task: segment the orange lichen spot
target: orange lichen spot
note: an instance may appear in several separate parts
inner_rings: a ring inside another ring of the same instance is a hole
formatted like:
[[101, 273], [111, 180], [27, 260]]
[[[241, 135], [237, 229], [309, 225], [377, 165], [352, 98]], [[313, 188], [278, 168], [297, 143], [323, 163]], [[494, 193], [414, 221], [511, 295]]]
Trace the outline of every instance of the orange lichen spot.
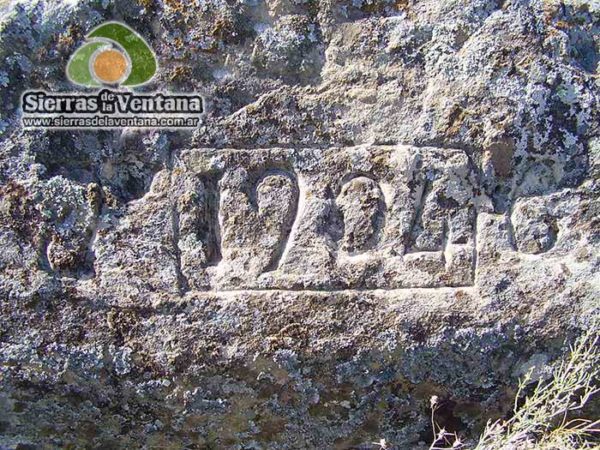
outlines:
[[183, 81], [191, 76], [191, 69], [188, 67], [178, 66], [174, 68], [170, 71], [169, 77], [170, 81]]
[[145, 9], [149, 11], [155, 8], [155, 4], [154, 0], [138, 0], [138, 4], [139, 4]]
[[397, 0], [395, 4], [397, 10], [401, 10], [402, 11], [407, 10], [409, 7], [409, 0]]

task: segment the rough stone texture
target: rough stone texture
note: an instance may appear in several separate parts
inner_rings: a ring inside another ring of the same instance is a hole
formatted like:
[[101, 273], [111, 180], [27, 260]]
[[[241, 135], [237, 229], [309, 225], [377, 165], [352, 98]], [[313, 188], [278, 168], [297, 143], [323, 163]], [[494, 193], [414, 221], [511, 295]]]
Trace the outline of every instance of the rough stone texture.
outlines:
[[[366, 448], [383, 438], [396, 448], [424, 448], [431, 439], [429, 397], [436, 394], [443, 400], [438, 419], [442, 425], [472, 439], [486, 422], [511, 410], [517, 378], [534, 365], [542, 376], [564, 349], [564, 342], [589, 326], [599, 307], [600, 173], [600, 5], [595, 0], [430, 0], [56, 1], [1, 4], [0, 41], [0, 448], [30, 448]], [[19, 98], [23, 89], [72, 90], [64, 72], [67, 59], [91, 28], [106, 20], [123, 20], [145, 37], [156, 51], [161, 71], [147, 90], [200, 91], [209, 110], [196, 132], [106, 131], [24, 131], [19, 125]]]

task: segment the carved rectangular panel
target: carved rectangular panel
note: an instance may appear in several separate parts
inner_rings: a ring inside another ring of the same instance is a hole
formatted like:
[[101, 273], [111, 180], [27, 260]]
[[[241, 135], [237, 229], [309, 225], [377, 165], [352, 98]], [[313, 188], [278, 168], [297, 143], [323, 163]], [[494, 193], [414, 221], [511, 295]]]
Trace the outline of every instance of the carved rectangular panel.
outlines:
[[467, 155], [461, 150], [396, 146], [363, 146], [353, 148], [234, 150], [195, 149], [184, 152], [173, 171], [171, 191], [176, 201], [177, 243], [182, 273], [191, 289], [215, 290], [270, 289], [298, 290], [379, 289], [455, 287], [473, 285], [476, 262], [475, 236], [477, 188]]

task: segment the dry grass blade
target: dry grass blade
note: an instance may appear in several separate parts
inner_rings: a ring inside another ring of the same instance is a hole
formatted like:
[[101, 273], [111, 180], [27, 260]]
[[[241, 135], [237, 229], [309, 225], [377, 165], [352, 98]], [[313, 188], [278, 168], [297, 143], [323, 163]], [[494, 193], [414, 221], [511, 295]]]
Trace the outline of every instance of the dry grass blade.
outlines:
[[596, 386], [600, 368], [600, 353], [598, 349], [599, 336], [595, 330], [580, 337], [572, 348], [568, 359], [562, 363], [554, 373], [552, 379], [547, 382], [540, 381], [531, 395], [526, 397], [522, 407], [515, 406], [531, 378], [531, 373], [521, 382], [515, 403], [514, 415], [508, 421], [498, 421], [488, 424], [475, 450], [490, 450], [512, 448], [522, 448], [536, 444], [536, 448], [560, 448], [564, 449], [585, 448], [587, 439], [597, 432], [598, 422], [580, 419], [569, 420], [569, 414], [582, 408], [600, 390]]
[[[515, 402], [513, 415], [510, 419], [489, 422], [474, 450], [506, 450], [510, 449], [569, 450], [600, 447], [592, 442], [594, 438], [600, 431], [600, 420], [575, 419], [568, 417], [574, 412], [584, 407], [600, 390], [597, 386], [600, 370], [600, 352], [598, 348], [599, 334], [595, 326], [593, 330], [581, 336], [572, 347], [568, 358], [560, 364], [549, 381], [539, 381], [531, 395], [526, 396], [521, 406], [519, 406], [525, 390], [532, 378], [531, 371], [521, 380]], [[435, 412], [437, 408], [437, 397], [433, 396], [431, 401], [434, 441], [429, 450], [467, 448], [454, 433], [448, 433], [435, 422]]]

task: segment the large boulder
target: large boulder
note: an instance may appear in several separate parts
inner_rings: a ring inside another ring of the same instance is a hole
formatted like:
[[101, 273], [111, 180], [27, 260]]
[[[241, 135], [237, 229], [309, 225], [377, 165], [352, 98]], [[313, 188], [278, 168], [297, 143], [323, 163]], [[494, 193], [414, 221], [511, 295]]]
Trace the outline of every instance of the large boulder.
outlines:
[[[593, 324], [599, 310], [600, 222], [600, 9], [596, 1], [496, 0], [167, 0], [42, 0], [0, 3], [0, 448], [229, 448], [234, 449], [367, 448], [384, 438], [389, 448], [426, 449], [432, 440], [430, 397], [438, 395], [437, 421], [447, 429], [473, 440], [488, 421], [511, 411], [518, 379], [533, 367], [536, 378], [545, 377], [568, 341]], [[123, 21], [144, 37], [157, 55], [159, 73], [142, 91], [199, 92], [205, 99], [206, 113], [195, 130], [25, 130], [21, 124], [20, 97], [24, 90], [76, 91], [64, 73], [68, 59], [94, 27], [108, 20]]]

